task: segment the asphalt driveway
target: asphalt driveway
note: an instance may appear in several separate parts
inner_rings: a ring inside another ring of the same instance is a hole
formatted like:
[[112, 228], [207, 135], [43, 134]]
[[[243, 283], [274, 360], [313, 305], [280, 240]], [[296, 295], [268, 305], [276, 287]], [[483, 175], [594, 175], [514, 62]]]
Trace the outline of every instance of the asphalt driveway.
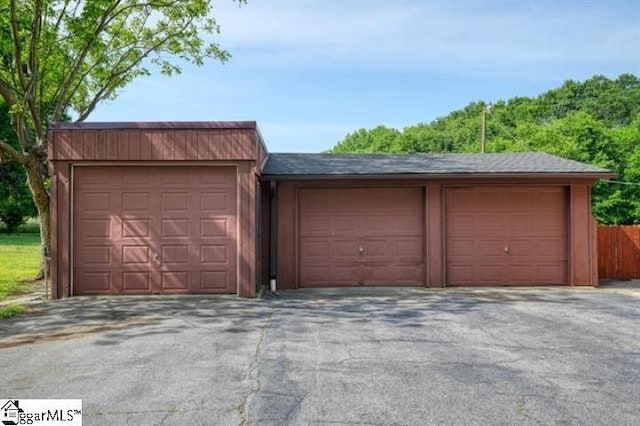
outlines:
[[263, 300], [244, 300], [233, 297], [146, 297], [78, 298], [48, 303], [29, 316], [0, 323], [0, 398], [83, 398], [84, 424], [306, 424], [310, 423], [363, 424], [637, 424], [640, 413], [640, 298], [637, 292], [544, 288], [488, 290], [365, 289], [286, 292]]

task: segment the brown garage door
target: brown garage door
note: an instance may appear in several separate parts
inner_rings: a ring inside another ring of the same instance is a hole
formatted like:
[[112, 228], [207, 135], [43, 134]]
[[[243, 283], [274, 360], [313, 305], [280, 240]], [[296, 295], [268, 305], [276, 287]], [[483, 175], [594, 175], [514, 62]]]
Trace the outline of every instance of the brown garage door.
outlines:
[[448, 285], [516, 285], [563, 284], [567, 282], [567, 198], [564, 188], [551, 187], [545, 188], [452, 188], [445, 191], [447, 281]]
[[137, 167], [78, 167], [74, 169], [73, 252], [73, 292], [78, 295], [89, 294], [208, 293], [236, 293], [237, 230], [236, 209], [236, 169], [229, 167]]
[[300, 287], [367, 285], [422, 285], [424, 281], [424, 257], [423, 190], [419, 188], [359, 188], [355, 189], [304, 189], [299, 191], [299, 283]]

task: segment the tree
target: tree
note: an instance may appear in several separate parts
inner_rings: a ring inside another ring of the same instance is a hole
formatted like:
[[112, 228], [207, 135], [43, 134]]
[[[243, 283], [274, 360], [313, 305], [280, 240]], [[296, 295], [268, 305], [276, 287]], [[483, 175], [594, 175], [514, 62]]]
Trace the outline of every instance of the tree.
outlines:
[[[37, 213], [26, 182], [26, 176], [23, 168], [16, 164], [8, 164], [0, 164], [0, 221], [4, 223], [7, 232], [12, 233], [24, 220], [24, 218], [35, 216]], [[2, 101], [0, 101], [0, 139], [7, 140], [13, 147], [19, 147], [10, 125], [8, 110]]]
[[[623, 224], [640, 224], [640, 78], [630, 74], [622, 74], [617, 79], [595, 76], [582, 82], [568, 81], [561, 86], [533, 98], [519, 97], [496, 102], [487, 123], [488, 152], [542, 151], [607, 168], [619, 174], [619, 180], [632, 184], [620, 184], [616, 182], [600, 182], [594, 185], [592, 195], [594, 216], [600, 223]], [[483, 102], [471, 102], [465, 107], [429, 122], [407, 127], [401, 131], [389, 128], [379, 127], [370, 130], [364, 129], [348, 135], [333, 148], [330, 152], [480, 152], [480, 119]]]
[[0, 186], [0, 221], [5, 224], [6, 233], [12, 233], [23, 223], [25, 218], [35, 216], [37, 212], [29, 191], [26, 181], [26, 177], [23, 169], [16, 164], [0, 164], [0, 182], [3, 182]]
[[49, 123], [59, 121], [68, 113], [77, 121], [84, 121], [101, 101], [115, 99], [121, 89], [138, 77], [157, 72], [168, 76], [180, 73], [182, 64], [191, 63], [199, 66], [209, 57], [225, 62], [231, 56], [216, 43], [208, 41], [210, 35], [219, 32], [219, 26], [211, 15], [212, 0], [99, 0], [85, 1], [63, 0], [0, 0], [0, 98], [8, 108], [11, 126], [19, 145], [15, 147], [5, 140], [0, 140], [0, 161], [10, 161], [20, 164], [26, 172], [28, 184], [38, 211], [43, 249], [48, 249], [50, 244], [49, 194], [46, 187], [47, 176], [46, 157], [46, 131]]

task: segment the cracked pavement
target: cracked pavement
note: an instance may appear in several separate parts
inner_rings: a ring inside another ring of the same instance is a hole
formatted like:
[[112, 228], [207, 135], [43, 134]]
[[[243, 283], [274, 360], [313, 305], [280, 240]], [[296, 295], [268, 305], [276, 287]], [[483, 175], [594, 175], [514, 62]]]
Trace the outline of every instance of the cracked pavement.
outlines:
[[262, 300], [246, 300], [228, 296], [186, 297], [118, 297], [78, 298], [51, 302], [38, 307], [35, 314], [0, 323], [0, 398], [83, 398], [84, 424], [173, 424], [177, 421], [193, 424], [534, 424], [636, 424], [640, 414], [640, 299], [637, 294], [596, 289], [541, 288], [509, 289], [357, 289], [288, 291]]

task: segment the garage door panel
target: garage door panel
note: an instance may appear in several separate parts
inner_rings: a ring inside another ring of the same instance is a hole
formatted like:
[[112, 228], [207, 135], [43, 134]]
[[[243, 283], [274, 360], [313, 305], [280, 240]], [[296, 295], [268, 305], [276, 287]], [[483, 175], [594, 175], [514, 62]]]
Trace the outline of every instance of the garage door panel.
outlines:
[[567, 236], [566, 221], [564, 218], [557, 216], [553, 216], [542, 214], [532, 217], [532, 225], [536, 230], [539, 233], [543, 235], [556, 236]]
[[[133, 213], [148, 212], [150, 209], [150, 194], [147, 192], [123, 192], [121, 196], [122, 208], [123, 213]], [[108, 207], [113, 203], [107, 202]]]
[[232, 237], [229, 231], [230, 228], [234, 223], [226, 218], [219, 218], [217, 219], [200, 219], [200, 237], [205, 238]]
[[474, 232], [476, 219], [473, 214], [465, 214], [461, 213], [457, 215], [455, 226], [448, 227], [448, 236], [452, 238], [457, 237], [463, 237], [468, 236], [470, 232]]
[[224, 270], [208, 271], [201, 271], [200, 276], [200, 289], [204, 292], [215, 292], [224, 291], [229, 288], [229, 282], [233, 280], [229, 276], [228, 270]]
[[204, 192], [200, 194], [200, 210], [203, 212], [226, 212], [229, 208], [229, 194], [226, 192]]
[[405, 284], [414, 285], [424, 283], [424, 243], [423, 188], [341, 188], [337, 189], [303, 189], [298, 192], [299, 214], [298, 224], [299, 248], [299, 282], [301, 286]]
[[149, 171], [142, 168], [134, 168], [132, 167], [122, 174], [119, 179], [113, 175], [117, 175], [117, 170], [107, 171], [107, 173], [111, 171], [111, 179], [107, 182], [103, 182], [110, 185], [116, 184], [120, 180], [123, 188], [134, 186], [136, 188], [141, 188], [154, 185], [157, 181], [157, 177], [149, 173]]
[[161, 195], [161, 208], [163, 214], [167, 213], [178, 212], [184, 213], [190, 211], [190, 194], [187, 192], [163, 192]]
[[175, 185], [182, 187], [189, 183], [190, 176], [193, 174], [193, 170], [186, 170], [186, 171], [182, 168], [177, 167], [169, 168], [160, 175], [160, 181], [162, 185], [166, 185], [170, 186]]
[[464, 284], [468, 285], [476, 281], [475, 272], [475, 265], [471, 263], [461, 263], [451, 262], [450, 266], [450, 270], [448, 273], [448, 279], [452, 282], [460, 284]]
[[320, 215], [314, 214], [310, 214], [306, 215], [302, 215], [300, 219], [301, 223], [300, 229], [304, 231], [301, 232], [301, 236], [322, 236], [327, 235], [330, 231], [329, 220], [328, 216], [324, 214]]
[[81, 218], [80, 220], [82, 224], [82, 232], [78, 235], [84, 238], [101, 238], [99, 239], [109, 238], [111, 235], [111, 220], [108, 218]]
[[[327, 210], [329, 193], [328, 191], [305, 191], [299, 193], [299, 200], [300, 212], [302, 213], [321, 214], [319, 213], [327, 214]], [[301, 215], [301, 218], [307, 215]]]
[[[163, 292], [234, 292], [236, 288], [237, 262], [236, 199], [236, 170], [230, 167], [86, 167], [78, 168], [74, 176], [74, 294], [94, 294], [117, 293], [137, 294]], [[91, 188], [99, 188], [109, 194], [107, 207], [103, 204], [96, 210], [96, 201], [86, 194], [99, 193]], [[107, 252], [110, 272], [107, 276], [98, 269], [107, 266]], [[95, 278], [95, 284], [88, 278]], [[94, 247], [93, 251], [84, 247]]]
[[122, 245], [122, 265], [144, 265], [149, 266], [152, 258], [149, 247], [145, 245]]
[[[121, 232], [121, 239], [138, 238], [147, 238], [151, 237], [151, 218], [126, 218], [122, 220]], [[120, 234], [120, 233], [116, 233], [116, 235]]]
[[421, 265], [414, 263], [405, 263], [399, 262], [396, 264], [391, 265], [376, 263], [367, 263], [362, 265], [363, 281], [368, 285], [414, 285], [422, 280], [422, 269]]
[[562, 281], [564, 279], [565, 269], [563, 266], [556, 263], [550, 264], [543, 264], [537, 265], [537, 280], [544, 284], [555, 284]]
[[82, 210], [88, 213], [92, 213], [92, 212], [104, 214], [108, 214], [110, 208], [111, 202], [111, 193], [103, 191], [83, 191], [82, 195], [78, 201]]
[[[333, 284], [352, 285], [356, 285], [360, 283], [359, 274], [360, 276], [360, 266], [352, 264], [335, 264], [331, 265], [329, 279], [329, 283]], [[322, 285], [328, 285], [325, 281]]]
[[389, 256], [393, 255], [393, 243], [389, 241], [381, 240], [370, 240], [362, 242], [363, 254], [366, 254], [367, 259], [385, 258]]
[[[424, 218], [419, 214], [406, 215], [406, 214], [397, 213], [392, 215], [397, 220], [391, 221], [392, 225], [391, 229], [394, 235], [415, 235], [417, 229], [421, 229], [423, 227], [423, 223]], [[416, 207], [417, 211], [422, 211], [422, 207]]]
[[80, 249], [80, 253], [79, 255], [83, 263], [89, 266], [105, 267], [111, 265], [111, 247], [107, 245], [83, 245]]
[[537, 256], [543, 259], [547, 257], [564, 261], [567, 261], [567, 255], [566, 248], [564, 242], [558, 239], [552, 239], [548, 240], [538, 240], [531, 246]]
[[361, 225], [360, 222], [364, 219], [356, 215], [345, 215], [337, 214], [330, 218], [331, 224], [330, 228], [334, 235], [342, 235], [340, 236], [357, 234], [358, 230]]
[[161, 286], [162, 290], [172, 292], [187, 292], [190, 288], [189, 281], [189, 271], [185, 270], [186, 271], [161, 271]]
[[476, 252], [475, 241], [470, 239], [449, 239], [448, 243], [450, 254], [449, 259], [452, 260], [463, 258], [472, 258]]
[[448, 250], [450, 254], [448, 258], [453, 261], [456, 260], [471, 260], [475, 259], [482, 260], [490, 260], [498, 256], [502, 256], [504, 253], [504, 243], [502, 239], [487, 239], [483, 237], [479, 237], [475, 240], [471, 239], [454, 239], [448, 240]]
[[320, 285], [326, 285], [326, 283], [331, 282], [330, 273], [330, 269], [329, 265], [313, 265], [301, 270], [301, 281], [307, 283], [305, 284], [309, 286]]
[[331, 253], [330, 248], [330, 242], [326, 240], [323, 239], [319, 240], [306, 240], [301, 243], [300, 252], [300, 256], [303, 258], [311, 258], [309, 259], [317, 258], [321, 260], [325, 260], [329, 258]]
[[480, 264], [476, 265], [477, 275], [477, 280], [484, 283], [489, 284], [494, 284], [503, 282], [503, 277], [504, 265], [500, 264]]
[[467, 204], [467, 208], [476, 209], [480, 212], [484, 211], [493, 212], [494, 210], [492, 206], [501, 203], [502, 195], [498, 192], [491, 190], [483, 190], [477, 191], [471, 190], [473, 195], [472, 200], [472, 204]]
[[422, 262], [423, 250], [422, 248], [424, 243], [421, 239], [417, 239], [397, 239], [394, 244], [395, 248], [395, 256], [400, 259], [414, 260]]
[[163, 265], [178, 265], [185, 266], [189, 264], [190, 256], [189, 249], [189, 245], [163, 245], [161, 249], [161, 257]]
[[507, 235], [512, 237], [523, 236], [530, 236], [534, 229], [533, 222], [533, 218], [528, 214], [515, 213], [511, 214], [505, 215], [504, 220], [504, 229]]
[[527, 284], [561, 284], [567, 282], [567, 201], [565, 189], [561, 187], [523, 188], [494, 187], [490, 188], [450, 188], [446, 190], [445, 221], [446, 255], [447, 263], [446, 272], [448, 285]]
[[[334, 256], [330, 257], [334, 260], [348, 260], [355, 261], [359, 255], [359, 243], [355, 240], [329, 240], [328, 244], [333, 246], [333, 250]], [[328, 258], [327, 261], [331, 261]]]
[[549, 260], [566, 261], [566, 251], [564, 245], [560, 239], [542, 240], [540, 239], [535, 241], [525, 240], [510, 240], [508, 246], [510, 259], [518, 260], [524, 258], [529, 258], [533, 257], [544, 261], [545, 259]]
[[105, 171], [99, 174], [84, 174], [81, 181], [77, 179], [74, 183], [74, 188], [80, 190], [89, 189], [106, 188], [110, 189], [114, 180], [121, 178], [118, 176], [114, 177], [109, 171]]
[[122, 292], [141, 292], [146, 293], [151, 292], [151, 275], [149, 271], [123, 271], [122, 274]]
[[230, 251], [228, 244], [208, 244], [200, 246], [200, 263], [204, 265], [209, 265], [224, 266], [228, 265], [230, 261], [233, 257], [233, 253], [229, 253]]
[[566, 197], [563, 191], [559, 191], [556, 189], [552, 189], [550, 190], [540, 190], [532, 194], [531, 201], [532, 205], [537, 206], [542, 210], [550, 208], [552, 209], [559, 204], [564, 202]]
[[161, 238], [189, 237], [189, 218], [163, 218], [161, 222]]
[[86, 294], [93, 294], [100, 293], [111, 292], [111, 272], [102, 270], [104, 271], [84, 271], [79, 273], [79, 277], [83, 283], [83, 289]]
[[509, 266], [508, 273], [509, 279], [512, 284], [530, 284], [534, 282], [539, 277], [535, 276], [538, 274], [532, 274], [532, 269], [530, 264], [527, 263], [523, 264], [513, 264]]

